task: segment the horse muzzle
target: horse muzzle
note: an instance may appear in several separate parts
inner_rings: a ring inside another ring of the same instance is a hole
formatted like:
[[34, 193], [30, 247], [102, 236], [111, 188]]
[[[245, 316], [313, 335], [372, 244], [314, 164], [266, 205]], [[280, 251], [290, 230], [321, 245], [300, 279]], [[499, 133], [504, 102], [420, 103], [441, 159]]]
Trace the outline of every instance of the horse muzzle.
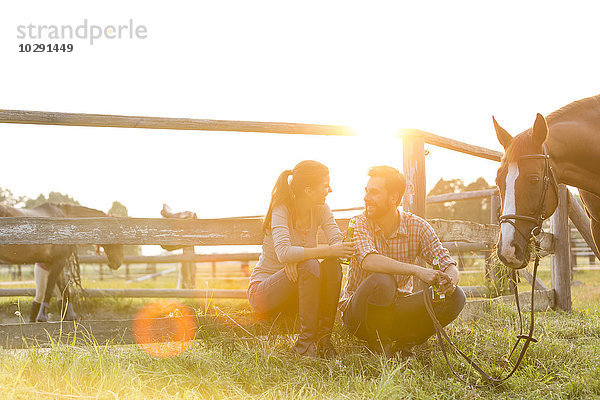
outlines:
[[511, 243], [511, 245], [507, 246], [498, 245], [497, 253], [498, 257], [503, 264], [508, 267], [512, 269], [521, 269], [527, 266], [530, 257], [529, 250], [527, 246], [522, 246], [517, 243]]
[[109, 268], [113, 270], [118, 270], [121, 265], [121, 263], [115, 262], [110, 262], [109, 260], [108, 264]]

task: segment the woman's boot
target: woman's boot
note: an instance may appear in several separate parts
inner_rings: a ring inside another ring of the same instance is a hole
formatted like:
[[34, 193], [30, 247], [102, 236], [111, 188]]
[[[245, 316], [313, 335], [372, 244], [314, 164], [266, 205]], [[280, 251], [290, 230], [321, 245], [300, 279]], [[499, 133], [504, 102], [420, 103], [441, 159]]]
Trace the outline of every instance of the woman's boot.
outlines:
[[319, 323], [320, 274], [318, 261], [314, 260], [309, 260], [302, 263], [298, 266], [298, 282], [299, 314], [300, 332], [294, 347], [297, 354], [310, 357], [317, 357], [317, 348], [316, 346]]
[[320, 314], [318, 338], [318, 348], [320, 356], [327, 359], [332, 359], [336, 357], [337, 353], [331, 341], [331, 334], [335, 321], [340, 294], [342, 273], [341, 267], [337, 259], [325, 259], [321, 265], [321, 273], [322, 279], [321, 286], [320, 309]]

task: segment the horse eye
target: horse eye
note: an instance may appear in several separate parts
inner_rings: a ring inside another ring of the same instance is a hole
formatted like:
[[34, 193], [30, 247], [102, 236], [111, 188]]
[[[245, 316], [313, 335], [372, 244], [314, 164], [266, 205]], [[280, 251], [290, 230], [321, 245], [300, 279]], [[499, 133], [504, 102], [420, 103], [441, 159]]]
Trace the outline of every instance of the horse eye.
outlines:
[[531, 176], [529, 179], [530, 183], [535, 184], [539, 183], [540, 181], [540, 180], [539, 176]]

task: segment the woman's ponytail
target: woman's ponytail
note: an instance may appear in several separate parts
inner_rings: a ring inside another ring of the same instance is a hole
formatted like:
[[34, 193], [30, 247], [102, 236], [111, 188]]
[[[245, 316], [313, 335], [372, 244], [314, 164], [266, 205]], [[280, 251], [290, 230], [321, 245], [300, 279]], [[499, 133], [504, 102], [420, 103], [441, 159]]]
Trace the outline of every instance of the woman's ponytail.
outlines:
[[293, 174], [293, 170], [285, 170], [280, 174], [272, 191], [270, 204], [266, 215], [263, 222], [263, 232], [267, 232], [270, 228], [273, 208], [280, 204], [284, 204], [291, 210], [293, 209], [294, 195], [289, 184], [289, 177]]

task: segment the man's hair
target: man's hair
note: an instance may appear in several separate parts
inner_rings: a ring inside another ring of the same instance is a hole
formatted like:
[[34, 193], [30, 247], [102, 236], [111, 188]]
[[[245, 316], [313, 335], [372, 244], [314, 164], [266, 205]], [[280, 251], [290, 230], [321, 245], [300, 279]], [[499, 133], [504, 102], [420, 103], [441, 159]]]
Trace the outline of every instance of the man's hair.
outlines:
[[406, 180], [405, 176], [396, 169], [392, 167], [388, 166], [376, 166], [370, 168], [368, 174], [371, 177], [380, 177], [384, 179], [385, 183], [386, 190], [390, 193], [399, 193], [398, 206], [405, 192], [406, 186]]

